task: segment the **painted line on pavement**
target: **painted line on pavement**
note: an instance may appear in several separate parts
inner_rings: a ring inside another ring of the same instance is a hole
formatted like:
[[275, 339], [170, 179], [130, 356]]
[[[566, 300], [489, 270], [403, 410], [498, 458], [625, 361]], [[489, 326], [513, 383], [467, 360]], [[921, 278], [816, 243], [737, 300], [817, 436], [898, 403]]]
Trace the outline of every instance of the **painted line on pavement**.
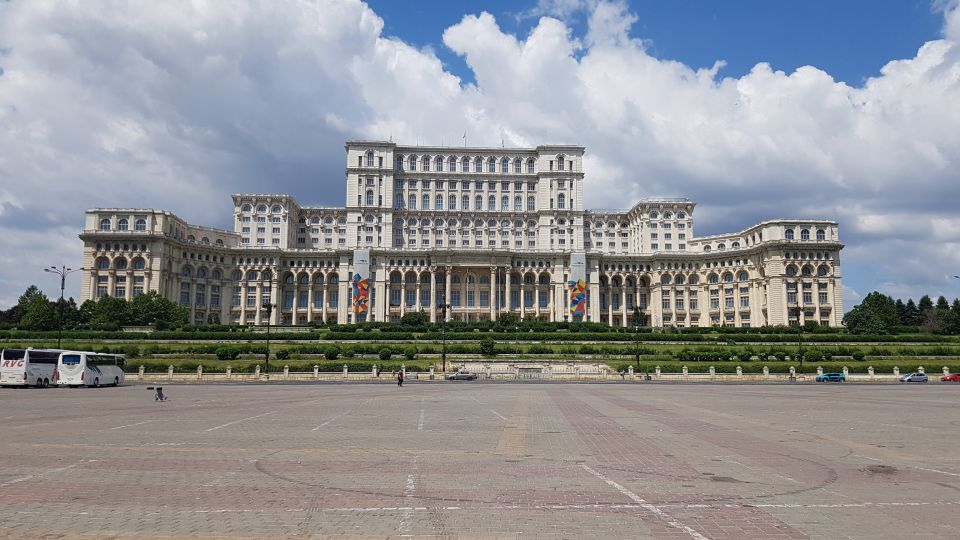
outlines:
[[253, 416], [230, 422], [217, 426], [205, 430], [205, 432], [209, 432], [236, 424], [241, 422], [258, 418], [266, 416], [277, 412], [279, 411], [270, 411], [272, 412], [265, 413], [258, 415]]
[[318, 426], [310, 430], [312, 431], [316, 431], [326, 426], [335, 420], [348, 414], [353, 410], [348, 410], [336, 415], [332, 417]]
[[141, 422], [130, 424], [113, 427], [108, 429], [113, 430], [136, 426], [141, 425], [148, 423], [162, 421], [166, 419], [151, 419], [153, 420], [148, 420]]
[[509, 419], [505, 417], [496, 411], [492, 409], [489, 411], [501, 419], [506, 422], [509, 422]]
[[6, 487], [15, 484], [37, 478], [42, 478], [48, 475], [71, 469], [80, 465], [88, 461], [96, 461], [94, 460], [81, 460], [76, 463], [63, 467], [46, 471], [42, 473], [29, 475], [11, 480], [0, 484], [0, 488]]
[[683, 524], [665, 513], [661, 508], [647, 502], [639, 496], [585, 464], [581, 464], [581, 468], [598, 478], [638, 504], [638, 506], [652, 513], [666, 522], [670, 526], [683, 531], [696, 540], [708, 540], [707, 537], [688, 526]]
[[424, 420], [425, 410], [421, 408], [417, 427], [418, 432], [423, 430]]
[[951, 472], [944, 471], [933, 469], [921, 467], [914, 467], [914, 468], [925, 471], [954, 476], [960, 477], [960, 474]]

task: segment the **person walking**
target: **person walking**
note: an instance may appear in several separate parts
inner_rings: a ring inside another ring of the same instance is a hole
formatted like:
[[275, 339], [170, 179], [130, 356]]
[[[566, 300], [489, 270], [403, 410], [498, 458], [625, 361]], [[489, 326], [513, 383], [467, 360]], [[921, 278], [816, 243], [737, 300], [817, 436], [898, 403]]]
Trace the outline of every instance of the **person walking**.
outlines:
[[398, 386], [402, 387], [404, 379], [404, 374], [402, 370], [398, 372], [397, 376]]

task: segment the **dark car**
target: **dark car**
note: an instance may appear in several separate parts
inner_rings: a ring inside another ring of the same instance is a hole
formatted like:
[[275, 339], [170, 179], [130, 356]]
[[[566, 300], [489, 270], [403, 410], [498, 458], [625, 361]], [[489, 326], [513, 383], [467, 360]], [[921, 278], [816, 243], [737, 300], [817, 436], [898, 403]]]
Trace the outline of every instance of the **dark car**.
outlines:
[[960, 382], [960, 374], [950, 374], [952, 375], [947, 375], [942, 377], [941, 380], [943, 382]]
[[446, 380], [475, 380], [478, 378], [477, 374], [465, 370], [461, 370], [454, 373], [447, 375]]
[[846, 376], [842, 373], [835, 372], [833, 373], [826, 373], [816, 376], [816, 382], [845, 382]]
[[925, 373], [914, 372], [903, 376], [899, 379], [901, 383], [908, 383], [912, 382], [923, 383], [927, 383], [929, 379]]

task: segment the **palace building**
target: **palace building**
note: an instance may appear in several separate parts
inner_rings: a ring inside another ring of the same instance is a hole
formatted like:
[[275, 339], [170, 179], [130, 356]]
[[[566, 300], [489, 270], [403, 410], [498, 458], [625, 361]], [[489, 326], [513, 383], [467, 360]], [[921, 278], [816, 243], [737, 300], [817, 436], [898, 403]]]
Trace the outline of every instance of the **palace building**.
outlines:
[[843, 315], [838, 223], [834, 221], [772, 219], [729, 234], [697, 237], [694, 230], [695, 203], [686, 199], [644, 199], [623, 210], [586, 210], [584, 204], [583, 146], [545, 145], [534, 148], [468, 148], [405, 146], [379, 141], [346, 142], [346, 206], [338, 207], [301, 206], [292, 196], [279, 194], [233, 194], [234, 231], [192, 225], [166, 210], [129, 208], [97, 208], [86, 211], [81, 300], [112, 296], [129, 299], [153, 290], [189, 309], [194, 322], [218, 321], [225, 324], [267, 324], [298, 325], [318, 321], [345, 323], [395, 320], [412, 311], [429, 313], [430, 320], [494, 320], [505, 314], [552, 321], [580, 320], [632, 326], [635, 307], [642, 311], [646, 325], [679, 327], [793, 325], [812, 320], [824, 325], [839, 326]]

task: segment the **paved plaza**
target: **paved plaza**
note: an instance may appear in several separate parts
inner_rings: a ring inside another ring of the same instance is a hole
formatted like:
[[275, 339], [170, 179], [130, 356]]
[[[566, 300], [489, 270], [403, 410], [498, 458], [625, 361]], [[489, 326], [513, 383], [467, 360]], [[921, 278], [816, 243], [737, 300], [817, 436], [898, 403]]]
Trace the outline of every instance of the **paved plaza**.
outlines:
[[832, 385], [504, 384], [467, 382], [459, 383], [259, 385], [166, 385], [169, 401], [160, 404], [144, 386], [96, 389], [0, 390], [0, 538], [233, 538], [329, 537], [606, 538], [959, 538], [960, 526], [960, 385]]

